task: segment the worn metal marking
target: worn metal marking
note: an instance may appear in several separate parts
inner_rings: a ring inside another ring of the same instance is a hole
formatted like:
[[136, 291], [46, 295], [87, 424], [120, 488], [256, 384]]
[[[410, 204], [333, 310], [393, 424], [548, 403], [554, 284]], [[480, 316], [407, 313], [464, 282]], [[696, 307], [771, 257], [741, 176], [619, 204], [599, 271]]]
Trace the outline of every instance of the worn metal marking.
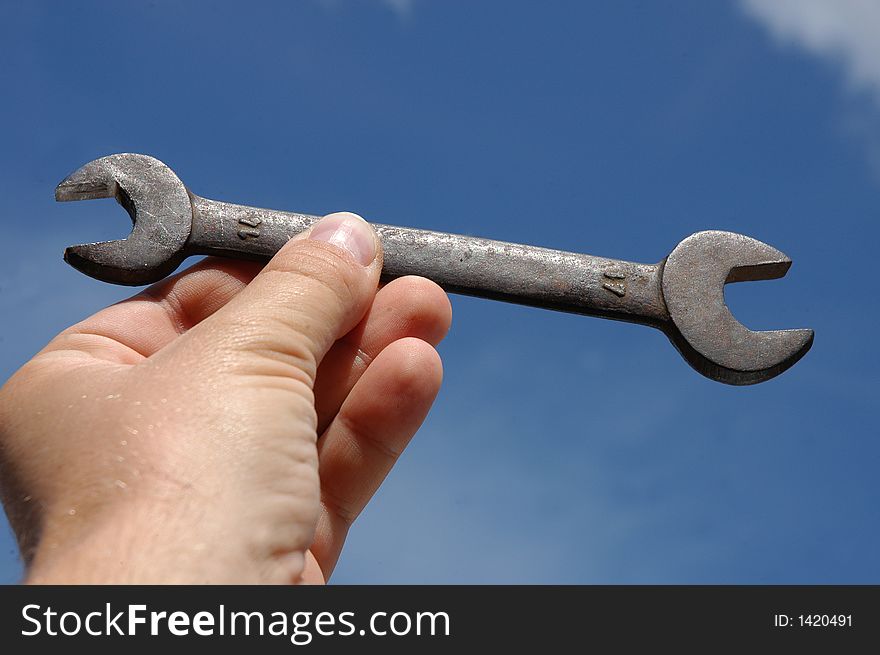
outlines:
[[239, 224], [248, 226], [253, 229], [242, 229], [238, 231], [238, 237], [242, 240], [254, 239], [260, 236], [260, 232], [256, 227], [262, 223], [262, 219], [258, 217], [243, 217], [238, 220]]
[[603, 288], [613, 293], [619, 297], [623, 297], [626, 293], [626, 289], [623, 285], [619, 284], [611, 283], [604, 283]]
[[[626, 289], [625, 282], [606, 282], [601, 286], [605, 289], [613, 293], [619, 297], [624, 297], [626, 293]], [[602, 273], [604, 277], [611, 280], [625, 280], [625, 275], [616, 271], [606, 271]]]

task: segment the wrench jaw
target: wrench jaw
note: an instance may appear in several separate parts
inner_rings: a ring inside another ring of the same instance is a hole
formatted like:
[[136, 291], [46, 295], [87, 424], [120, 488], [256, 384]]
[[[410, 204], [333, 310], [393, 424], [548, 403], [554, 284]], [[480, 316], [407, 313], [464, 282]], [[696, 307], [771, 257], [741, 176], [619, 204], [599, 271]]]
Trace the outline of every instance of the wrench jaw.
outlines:
[[192, 207], [190, 193], [173, 172], [161, 162], [145, 155], [119, 154], [94, 160], [71, 174], [56, 187], [55, 196], [59, 202], [113, 197], [126, 209], [133, 223], [132, 233], [125, 239], [70, 246], [65, 250], [64, 259], [77, 270], [102, 281], [131, 286], [149, 284], [160, 280], [175, 270], [186, 257], [186, 245], [192, 227]]
[[695, 370], [712, 379], [732, 385], [749, 385], [771, 379], [791, 367], [807, 353], [813, 344], [814, 332], [808, 329], [761, 331], [749, 330], [734, 318], [724, 300], [723, 286], [727, 283], [782, 278], [790, 268], [791, 260], [775, 248], [749, 237], [729, 232], [708, 231], [696, 233], [682, 241], [664, 262], [662, 274], [663, 293], [671, 321], [662, 329], [685, 359]]
[[[78, 181], [71, 175], [60, 183], [55, 190], [55, 200], [61, 202], [115, 197], [117, 192], [118, 187], [115, 182], [109, 182], [102, 180], [87, 180]], [[78, 173], [84, 169], [80, 169], [75, 173]]]
[[64, 252], [64, 260], [75, 269], [89, 276], [102, 281], [127, 286], [138, 286], [151, 284], [159, 281], [168, 276], [178, 268], [185, 258], [184, 254], [168, 257], [156, 262], [145, 262], [143, 253], [130, 239], [76, 245], [66, 248]]
[[812, 329], [801, 329], [760, 332], [760, 334], [769, 336], [777, 344], [771, 344], [770, 350], [776, 350], [788, 353], [781, 357], [777, 354], [769, 354], [763, 364], [754, 370], [727, 367], [704, 355], [691, 346], [691, 345], [675, 327], [663, 330], [674, 346], [692, 368], [707, 378], [730, 385], [741, 386], [757, 384], [776, 377], [796, 364], [810, 349], [813, 343], [814, 333]]

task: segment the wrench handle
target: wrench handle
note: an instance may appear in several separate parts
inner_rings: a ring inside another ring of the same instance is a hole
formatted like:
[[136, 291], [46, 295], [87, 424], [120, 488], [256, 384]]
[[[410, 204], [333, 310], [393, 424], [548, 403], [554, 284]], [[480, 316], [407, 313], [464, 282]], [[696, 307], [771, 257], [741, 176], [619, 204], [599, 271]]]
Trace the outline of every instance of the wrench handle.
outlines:
[[[407, 275], [417, 275], [430, 279], [449, 292], [580, 314], [659, 326], [669, 320], [662, 294], [660, 265], [636, 263], [461, 235], [377, 224], [373, 224], [382, 242], [384, 252], [383, 281]], [[293, 236], [311, 227], [320, 218], [311, 215], [235, 205], [193, 196], [192, 203], [194, 213], [191, 236], [187, 244], [187, 254], [212, 255], [267, 261]]]

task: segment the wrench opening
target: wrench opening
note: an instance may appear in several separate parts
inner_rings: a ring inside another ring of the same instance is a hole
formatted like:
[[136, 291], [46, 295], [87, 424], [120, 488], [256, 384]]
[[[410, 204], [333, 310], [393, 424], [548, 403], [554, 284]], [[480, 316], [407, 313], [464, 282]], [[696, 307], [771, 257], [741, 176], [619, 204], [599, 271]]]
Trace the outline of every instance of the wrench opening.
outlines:
[[89, 276], [119, 284], [136, 286], [156, 282], [174, 271], [186, 256], [185, 247], [192, 225], [192, 208], [188, 190], [167, 166], [152, 157], [134, 154], [118, 154], [94, 160], [72, 173], [56, 187], [55, 196], [60, 202], [113, 197], [126, 210], [134, 227], [125, 239], [75, 245], [65, 249], [64, 260]]
[[668, 257], [663, 266], [663, 293], [670, 319], [664, 331], [688, 363], [705, 376], [733, 385], [748, 385], [771, 379], [794, 365], [812, 346], [815, 334], [810, 329], [754, 331], [741, 324], [731, 313], [724, 296], [724, 286], [729, 283], [783, 278], [791, 266], [790, 258], [769, 245], [743, 235], [720, 231], [706, 231], [697, 233], [683, 240]]

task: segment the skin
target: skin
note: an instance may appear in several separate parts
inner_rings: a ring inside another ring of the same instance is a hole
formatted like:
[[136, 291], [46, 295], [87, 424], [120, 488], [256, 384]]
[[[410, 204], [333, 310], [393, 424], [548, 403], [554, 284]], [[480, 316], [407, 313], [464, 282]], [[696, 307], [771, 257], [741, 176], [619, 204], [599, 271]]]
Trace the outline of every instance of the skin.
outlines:
[[0, 492], [27, 566], [28, 583], [324, 583], [331, 575], [350, 526], [375, 492], [424, 419], [438, 391], [443, 371], [435, 348], [450, 327], [451, 309], [445, 293], [428, 279], [403, 277], [377, 290], [382, 256], [377, 237], [362, 219], [350, 214], [334, 214], [287, 244], [262, 271], [256, 264], [209, 259], [63, 331], [0, 389]]

